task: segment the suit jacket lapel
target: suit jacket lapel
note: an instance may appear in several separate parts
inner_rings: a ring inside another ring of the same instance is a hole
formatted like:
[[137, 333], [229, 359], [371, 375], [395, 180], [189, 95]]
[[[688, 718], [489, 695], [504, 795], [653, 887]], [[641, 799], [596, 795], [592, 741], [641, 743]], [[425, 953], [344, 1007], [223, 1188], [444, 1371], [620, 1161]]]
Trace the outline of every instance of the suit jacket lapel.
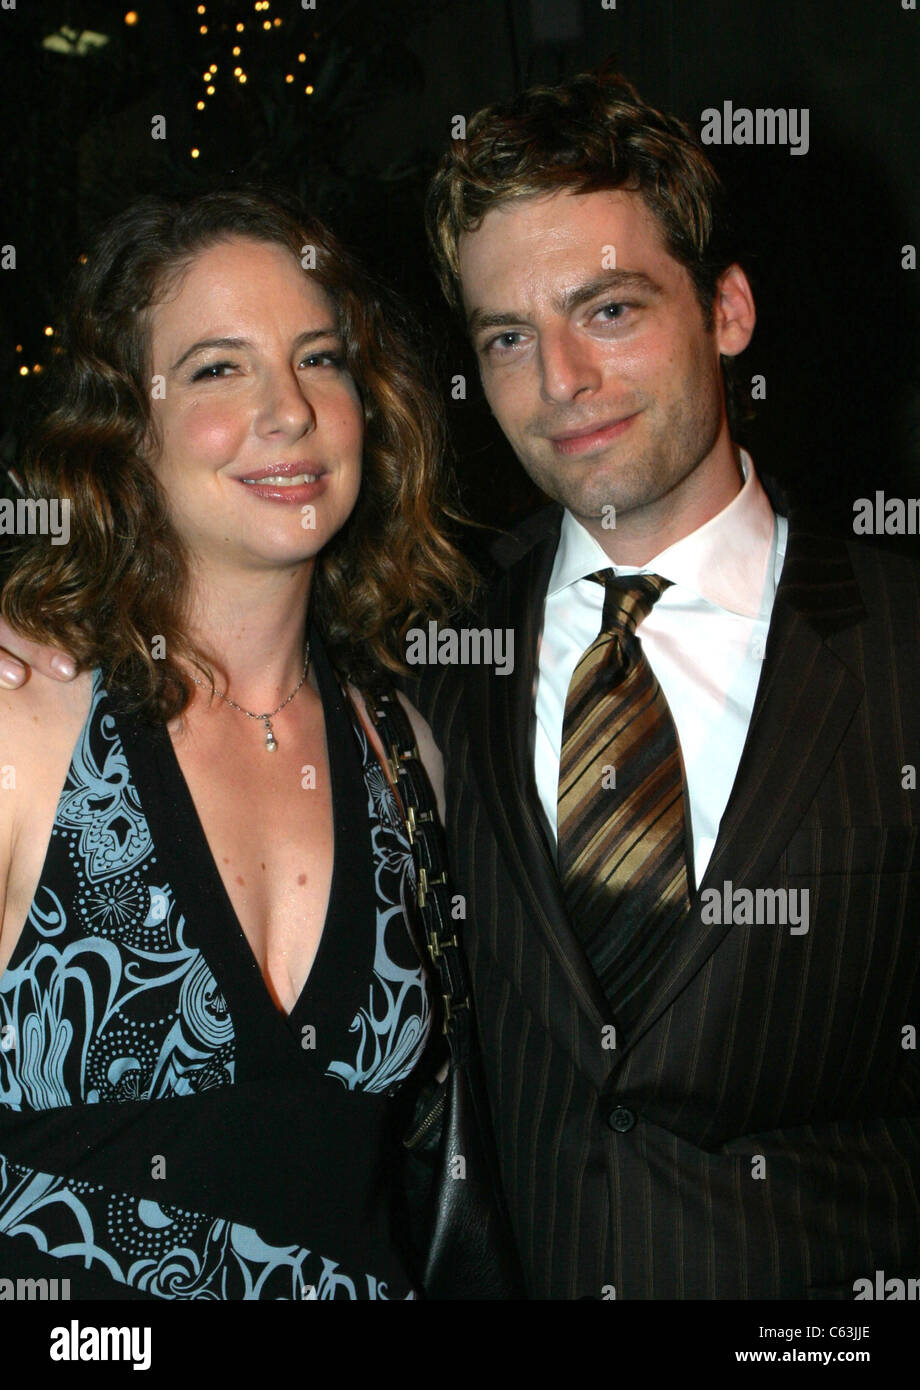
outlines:
[[562, 510], [553, 508], [539, 514], [529, 528], [537, 541], [513, 562], [491, 592], [485, 618], [489, 627], [510, 628], [514, 634], [514, 669], [509, 675], [497, 675], [490, 666], [471, 667], [467, 687], [467, 707], [470, 725], [472, 756], [486, 807], [498, 841], [532, 921], [564, 973], [575, 996], [594, 1028], [610, 1018], [609, 1004], [568, 921], [553, 860], [546, 837], [534, 782], [530, 734], [533, 717], [533, 689], [544, 602], [558, 539]]
[[703, 880], [695, 894], [671, 970], [643, 1014], [627, 1043], [635, 1042], [683, 990], [726, 935], [732, 923], [703, 923], [701, 894], [709, 888], [769, 886], [769, 876], [790, 837], [804, 816], [860, 701], [864, 687], [827, 644], [827, 638], [867, 616], [843, 542], [809, 532], [791, 519], [787, 554], [771, 620], [764, 663], [750, 726], [731, 795], [720, 825], [718, 838]]

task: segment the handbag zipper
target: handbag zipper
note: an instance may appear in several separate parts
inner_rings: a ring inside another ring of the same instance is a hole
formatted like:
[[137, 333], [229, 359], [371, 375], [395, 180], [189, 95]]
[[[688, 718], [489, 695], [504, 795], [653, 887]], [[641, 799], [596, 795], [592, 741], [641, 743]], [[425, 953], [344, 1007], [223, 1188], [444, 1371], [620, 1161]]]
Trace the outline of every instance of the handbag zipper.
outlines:
[[443, 1088], [437, 1100], [416, 1130], [410, 1137], [403, 1140], [404, 1147], [412, 1149], [422, 1137], [434, 1124], [441, 1116], [445, 1108], [447, 1098]]

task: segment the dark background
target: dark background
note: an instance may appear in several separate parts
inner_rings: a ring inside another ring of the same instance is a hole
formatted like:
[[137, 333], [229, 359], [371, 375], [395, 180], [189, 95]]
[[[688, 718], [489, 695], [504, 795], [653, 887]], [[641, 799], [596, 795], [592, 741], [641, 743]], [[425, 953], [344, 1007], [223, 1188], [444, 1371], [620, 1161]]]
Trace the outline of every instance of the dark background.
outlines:
[[[63, 280], [98, 223], [142, 191], [193, 192], [227, 175], [265, 177], [294, 188], [389, 281], [405, 292], [434, 337], [446, 397], [453, 374], [467, 375], [468, 399], [448, 404], [464, 499], [476, 517], [507, 525], [538, 500], [482, 402], [472, 359], [441, 303], [422, 236], [424, 186], [450, 134], [451, 120], [534, 81], [551, 81], [612, 58], [650, 102], [673, 111], [698, 132], [708, 106], [810, 108], [810, 149], [801, 157], [782, 147], [707, 147], [738, 206], [743, 261], [753, 281], [760, 317], [754, 343], [740, 360], [741, 382], [763, 373], [767, 395], [739, 434], [758, 464], [837, 529], [852, 530], [853, 499], [881, 489], [898, 496], [920, 494], [920, 399], [917, 271], [902, 269], [902, 246], [920, 243], [920, 161], [918, 77], [920, 14], [899, 0], [617, 0], [613, 10], [596, 0], [318, 0], [310, 11], [294, 0], [256, 10], [252, 0], [180, 0], [147, 0], [132, 7], [103, 0], [0, 0], [1, 244], [16, 246], [16, 269], [0, 271], [0, 461], [13, 465], [23, 430], [41, 398], [43, 368], [51, 361]], [[166, 139], [152, 139], [151, 120], [166, 117]], [[214, 95], [206, 95], [203, 74], [215, 63]]]

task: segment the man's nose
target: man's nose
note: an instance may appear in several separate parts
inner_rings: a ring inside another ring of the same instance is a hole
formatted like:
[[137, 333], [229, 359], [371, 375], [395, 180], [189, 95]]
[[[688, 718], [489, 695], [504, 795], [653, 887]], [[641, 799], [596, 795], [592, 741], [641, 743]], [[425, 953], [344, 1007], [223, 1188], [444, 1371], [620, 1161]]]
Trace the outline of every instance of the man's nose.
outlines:
[[584, 391], [594, 392], [601, 386], [602, 374], [589, 344], [567, 326], [543, 332], [540, 342], [541, 394], [546, 401], [556, 403], [568, 402]]

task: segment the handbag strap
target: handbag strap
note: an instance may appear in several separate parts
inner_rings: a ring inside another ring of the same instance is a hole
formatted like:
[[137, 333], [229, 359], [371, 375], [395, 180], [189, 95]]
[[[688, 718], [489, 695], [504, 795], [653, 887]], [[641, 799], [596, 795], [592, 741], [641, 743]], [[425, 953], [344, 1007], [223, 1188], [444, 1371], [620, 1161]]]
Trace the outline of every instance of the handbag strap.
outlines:
[[383, 744], [392, 780], [402, 802], [404, 819], [416, 867], [417, 905], [428, 956], [438, 976], [444, 1009], [444, 1028], [454, 1063], [459, 1062], [469, 1050], [471, 1018], [469, 980], [460, 944], [458, 921], [452, 915], [453, 901], [447, 874], [446, 848], [432, 788], [418, 750], [413, 729], [394, 691], [378, 686], [365, 693], [365, 706]]

